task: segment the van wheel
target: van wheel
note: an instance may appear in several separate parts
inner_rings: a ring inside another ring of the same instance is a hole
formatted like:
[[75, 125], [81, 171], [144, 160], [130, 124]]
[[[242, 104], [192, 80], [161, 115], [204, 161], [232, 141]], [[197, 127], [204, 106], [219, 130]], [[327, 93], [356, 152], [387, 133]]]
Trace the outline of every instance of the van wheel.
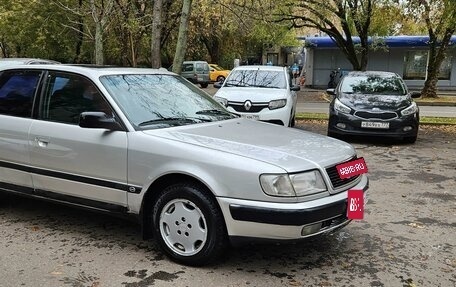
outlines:
[[193, 266], [199, 266], [207, 264], [221, 256], [227, 245], [227, 236], [224, 219], [214, 199], [205, 193], [203, 188], [193, 183], [178, 183], [165, 188], [159, 195], [153, 209], [153, 229], [154, 235], [163, 251], [173, 260], [180, 263]]
[[204, 83], [200, 84], [201, 86], [201, 88], [207, 88], [208, 87], [208, 83]]

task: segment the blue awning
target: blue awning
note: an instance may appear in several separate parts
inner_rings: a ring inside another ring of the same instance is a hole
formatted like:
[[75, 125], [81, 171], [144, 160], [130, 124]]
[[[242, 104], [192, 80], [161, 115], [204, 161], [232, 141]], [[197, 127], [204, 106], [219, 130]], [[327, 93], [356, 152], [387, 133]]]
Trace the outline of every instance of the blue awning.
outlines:
[[[378, 39], [384, 39], [384, 44], [388, 47], [427, 47], [429, 42], [429, 36], [389, 36], [387, 37], [381, 37]], [[311, 48], [337, 48], [336, 44], [330, 37], [326, 36], [324, 37], [297, 37], [301, 40], [305, 40], [305, 46]], [[456, 45], [456, 36], [452, 36], [450, 41], [450, 45]], [[360, 44], [360, 37], [352, 37], [354, 44]], [[372, 43], [372, 38], [369, 38], [369, 43]]]

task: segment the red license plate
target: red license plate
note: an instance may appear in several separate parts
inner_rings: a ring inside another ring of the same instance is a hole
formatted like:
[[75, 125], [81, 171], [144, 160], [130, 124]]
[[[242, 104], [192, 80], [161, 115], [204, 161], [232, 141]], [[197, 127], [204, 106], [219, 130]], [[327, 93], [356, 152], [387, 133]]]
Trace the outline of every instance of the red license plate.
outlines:
[[337, 165], [336, 168], [341, 179], [349, 178], [357, 175], [367, 173], [368, 171], [367, 166], [364, 160], [364, 158], [360, 158], [355, 160], [341, 164]]
[[348, 199], [347, 214], [347, 218], [350, 219], [359, 220], [363, 219], [364, 215], [364, 192], [361, 190], [348, 190]]

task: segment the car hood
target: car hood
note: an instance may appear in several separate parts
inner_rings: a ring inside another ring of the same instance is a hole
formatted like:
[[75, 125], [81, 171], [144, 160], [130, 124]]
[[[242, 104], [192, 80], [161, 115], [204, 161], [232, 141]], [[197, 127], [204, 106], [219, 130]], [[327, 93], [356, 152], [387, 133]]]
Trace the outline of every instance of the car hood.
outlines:
[[396, 95], [382, 95], [360, 94], [339, 94], [339, 100], [344, 104], [356, 110], [370, 110], [374, 108], [377, 108], [381, 110], [386, 110], [395, 111], [409, 106], [412, 101], [409, 95], [400, 96]]
[[284, 127], [271, 124], [238, 118], [219, 122], [159, 130], [143, 131], [147, 134], [158, 136], [171, 140], [175, 140], [189, 144], [201, 146], [222, 152], [229, 153], [250, 158], [256, 160], [269, 163], [282, 168], [288, 172], [295, 172], [304, 170], [330, 166], [348, 159], [355, 155], [355, 151], [352, 146], [342, 141], [302, 130]]
[[223, 87], [218, 90], [214, 96], [225, 98], [229, 101], [242, 102], [249, 100], [253, 102], [268, 102], [272, 100], [279, 99], [287, 99], [287, 89], [256, 88], [252, 87]]

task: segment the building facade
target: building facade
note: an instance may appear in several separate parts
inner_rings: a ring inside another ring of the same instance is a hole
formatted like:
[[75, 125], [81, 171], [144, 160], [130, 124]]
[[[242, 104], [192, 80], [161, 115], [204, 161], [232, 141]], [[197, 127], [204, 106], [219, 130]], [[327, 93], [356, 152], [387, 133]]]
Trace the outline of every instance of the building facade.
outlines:
[[[381, 45], [376, 49], [369, 52], [369, 57], [367, 70], [374, 70], [394, 72], [403, 77], [409, 88], [417, 90], [423, 87], [426, 76], [428, 57], [429, 53], [428, 48], [429, 36], [392, 36], [390, 37], [381, 38]], [[304, 41], [305, 52], [306, 56], [305, 61], [306, 85], [314, 88], [326, 88], [330, 80], [330, 75], [332, 71], [339, 70], [338, 76], [352, 70], [352, 66], [345, 56], [330, 37], [300, 37], [299, 39]], [[456, 90], [456, 36], [453, 36], [444, 61], [441, 66], [439, 80], [437, 86], [440, 90]], [[355, 43], [359, 42], [359, 38], [354, 38]]]

